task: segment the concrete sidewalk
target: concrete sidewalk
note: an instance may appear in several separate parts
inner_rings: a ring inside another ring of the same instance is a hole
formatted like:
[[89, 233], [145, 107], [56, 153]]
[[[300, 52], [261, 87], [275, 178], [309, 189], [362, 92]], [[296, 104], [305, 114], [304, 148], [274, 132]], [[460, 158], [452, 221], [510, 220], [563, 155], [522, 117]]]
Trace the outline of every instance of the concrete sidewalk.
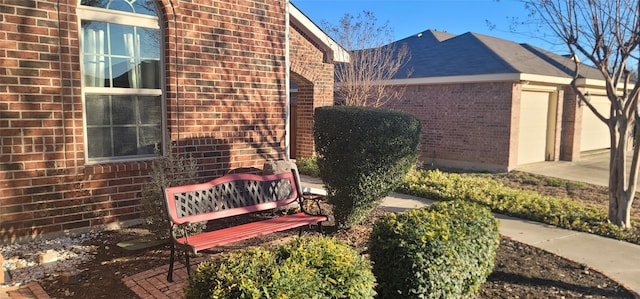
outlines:
[[525, 172], [568, 180], [582, 182], [602, 186], [608, 186], [609, 172], [609, 151], [602, 151], [583, 155], [579, 161], [548, 161], [529, 164], [516, 167], [515, 170]]
[[[576, 262], [586, 264], [590, 268], [600, 272], [636, 293], [636, 298], [640, 298], [640, 246], [633, 244], [591, 234], [562, 229], [552, 226], [502, 215], [494, 214], [500, 221], [500, 234], [519, 242], [534, 246]], [[381, 207], [388, 210], [400, 212], [409, 209], [422, 207], [433, 203], [433, 201], [398, 193], [393, 193], [383, 200]], [[318, 179], [306, 176], [301, 176], [301, 184], [317, 191], [322, 190], [322, 182]]]

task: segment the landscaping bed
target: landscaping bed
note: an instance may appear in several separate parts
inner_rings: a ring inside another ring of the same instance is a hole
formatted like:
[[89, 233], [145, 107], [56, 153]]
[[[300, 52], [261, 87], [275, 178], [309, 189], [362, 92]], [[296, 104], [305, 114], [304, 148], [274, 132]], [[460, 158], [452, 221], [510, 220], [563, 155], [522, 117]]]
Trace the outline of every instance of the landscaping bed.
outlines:
[[[610, 279], [585, 265], [572, 262], [550, 253], [512, 240], [502, 239], [497, 254], [494, 270], [480, 290], [479, 298], [633, 298], [632, 294]], [[53, 298], [127, 298], [138, 297], [122, 283], [122, 278], [168, 263], [169, 247], [164, 245], [136, 251], [127, 251], [115, 245], [119, 242], [140, 237], [146, 231], [139, 229], [126, 229], [121, 231], [105, 232], [84, 242], [84, 245], [91, 245], [93, 258], [76, 267], [83, 272], [76, 283], [64, 283], [60, 276], [50, 275], [40, 279], [40, 283], [48, 294]], [[584, 184], [572, 185], [553, 183], [535, 176], [514, 173], [507, 175], [492, 175], [510, 187], [534, 190], [546, 195], [564, 197], [581, 196], [572, 200], [600, 205], [607, 200], [606, 188]], [[386, 212], [376, 209], [373, 215], [366, 223], [355, 226], [348, 230], [335, 231], [331, 222], [327, 226], [327, 233], [337, 238], [363, 252], [367, 252], [367, 241], [374, 219]], [[297, 230], [274, 234], [234, 244], [224, 250], [231, 250], [252, 245], [257, 245], [283, 238], [297, 235]], [[215, 250], [207, 254], [216, 254]], [[634, 213], [640, 212], [635, 208]]]

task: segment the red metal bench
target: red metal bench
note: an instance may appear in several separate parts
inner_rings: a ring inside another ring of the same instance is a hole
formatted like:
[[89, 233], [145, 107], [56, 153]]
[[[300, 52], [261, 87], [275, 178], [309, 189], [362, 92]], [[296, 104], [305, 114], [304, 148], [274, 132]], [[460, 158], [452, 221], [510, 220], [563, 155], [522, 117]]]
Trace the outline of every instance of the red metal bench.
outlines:
[[[319, 230], [323, 229], [320, 222], [329, 220], [326, 215], [318, 214], [312, 214], [306, 211], [304, 200], [296, 171], [272, 175], [238, 174], [227, 175], [205, 183], [165, 188], [165, 199], [170, 222], [172, 226], [171, 231], [172, 238], [170, 264], [167, 280], [171, 283], [176, 247], [185, 251], [187, 271], [190, 272], [189, 254], [214, 247], [271, 233], [300, 227], [300, 235], [305, 225], [317, 224]], [[301, 212], [284, 215], [230, 227], [189, 235], [185, 227], [192, 223], [207, 221], [256, 212], [270, 210], [296, 203], [299, 204]], [[175, 227], [179, 227], [183, 235], [179, 237], [175, 234]]]

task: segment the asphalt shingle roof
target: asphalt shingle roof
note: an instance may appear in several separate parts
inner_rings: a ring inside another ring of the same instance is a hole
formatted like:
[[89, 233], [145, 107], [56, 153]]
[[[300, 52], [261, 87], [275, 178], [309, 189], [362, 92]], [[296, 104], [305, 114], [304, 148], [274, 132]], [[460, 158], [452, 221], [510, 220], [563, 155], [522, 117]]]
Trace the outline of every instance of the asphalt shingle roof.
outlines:
[[[409, 78], [500, 74], [521, 73], [561, 77], [571, 77], [573, 70], [573, 61], [567, 57], [559, 55], [525, 44], [520, 44], [502, 39], [470, 32], [458, 35], [429, 30], [392, 43], [399, 47], [406, 43], [412, 57], [405, 67], [398, 72], [397, 78], [407, 78], [407, 70], [413, 70]], [[600, 74], [593, 68], [585, 65], [581, 69], [581, 75], [590, 78], [601, 78]]]

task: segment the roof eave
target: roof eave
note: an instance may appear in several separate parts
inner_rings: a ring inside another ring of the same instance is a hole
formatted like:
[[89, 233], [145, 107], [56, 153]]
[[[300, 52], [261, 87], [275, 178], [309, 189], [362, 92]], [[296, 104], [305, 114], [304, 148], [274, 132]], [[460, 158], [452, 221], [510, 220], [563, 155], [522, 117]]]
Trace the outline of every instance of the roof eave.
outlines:
[[[572, 79], [569, 77], [563, 77], [521, 73], [501, 73], [499, 74], [463, 75], [455, 76], [426, 77], [420, 78], [395, 79], [387, 81], [391, 85], [411, 85], [434, 84], [461, 83], [473, 83], [494, 82], [517, 81], [523, 81], [562, 85], [569, 85]], [[578, 85], [582, 85], [586, 81], [589, 85], [598, 86], [604, 86], [604, 81], [600, 80], [586, 79], [578, 79]]]
[[578, 78], [576, 81], [576, 86], [585, 87], [594, 87], [605, 86], [606, 84], [605, 80], [596, 79], [586, 78]]
[[330, 55], [333, 63], [346, 63], [350, 61], [350, 57], [349, 53], [329, 36], [294, 5], [290, 2], [288, 2], [290, 21], [306, 34], [327, 51]]
[[[560, 85], [569, 85], [572, 79], [568, 77], [563, 77], [542, 75], [521, 73], [501, 73], [499, 74], [463, 75], [453, 76], [426, 77], [418, 78], [394, 79], [386, 81], [388, 85], [415, 85], [438, 84], [465, 83], [507, 82], [512, 82], [521, 81]], [[590, 85], [599, 86], [603, 86], [603, 81], [590, 79], [589, 81]], [[578, 84], [579, 86], [582, 82], [580, 80]]]

